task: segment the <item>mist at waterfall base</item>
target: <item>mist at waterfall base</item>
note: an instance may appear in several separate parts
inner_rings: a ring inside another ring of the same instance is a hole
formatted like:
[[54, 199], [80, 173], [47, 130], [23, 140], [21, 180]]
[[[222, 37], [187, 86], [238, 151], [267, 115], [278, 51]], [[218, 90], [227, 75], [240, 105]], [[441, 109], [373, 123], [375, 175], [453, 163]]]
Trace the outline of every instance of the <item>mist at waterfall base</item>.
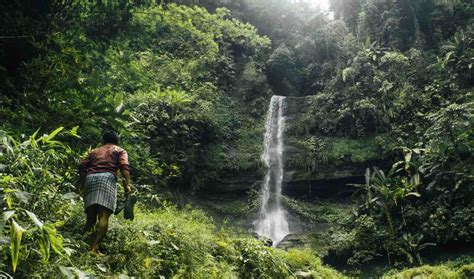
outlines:
[[271, 239], [275, 247], [284, 237], [290, 233], [286, 213], [281, 204], [281, 194], [284, 168], [283, 161], [283, 153], [284, 149], [283, 140], [283, 134], [285, 122], [285, 118], [283, 115], [283, 104], [286, 97], [280, 96], [272, 96], [266, 117], [264, 143], [264, 150], [262, 155], [262, 159], [266, 168], [266, 172], [261, 191], [261, 206], [258, 219], [254, 223], [256, 233], [260, 235]]

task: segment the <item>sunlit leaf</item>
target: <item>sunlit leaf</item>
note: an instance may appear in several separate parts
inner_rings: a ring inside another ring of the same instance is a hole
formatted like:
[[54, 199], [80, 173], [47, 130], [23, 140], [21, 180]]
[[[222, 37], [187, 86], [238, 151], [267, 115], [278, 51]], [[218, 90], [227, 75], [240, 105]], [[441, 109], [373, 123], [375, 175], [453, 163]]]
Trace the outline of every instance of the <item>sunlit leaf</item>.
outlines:
[[11, 220], [10, 239], [10, 256], [11, 256], [13, 272], [16, 272], [16, 270], [19, 258], [20, 253], [21, 241], [23, 233], [25, 230], [13, 219]]
[[60, 127], [56, 129], [47, 136], [44, 141], [47, 142], [51, 141], [52, 139], [64, 129], [64, 127]]
[[179, 251], [179, 247], [175, 245], [175, 244], [171, 242], [172, 247], [176, 250]]
[[73, 271], [72, 273], [71, 268], [62, 266], [59, 267], [59, 268], [62, 274], [67, 278], [73, 278], [75, 277]]
[[63, 240], [61, 236], [52, 225], [46, 223], [43, 227], [49, 238], [49, 240], [51, 244], [51, 248], [57, 253], [63, 256], [64, 256], [64, 253]]
[[107, 271], [106, 266], [103, 264], [96, 264], [96, 265], [100, 271], [105, 272]]
[[40, 249], [43, 256], [43, 261], [46, 262], [49, 260], [50, 254], [50, 248], [51, 246], [49, 237], [47, 231], [46, 231], [43, 226], [40, 230], [40, 234], [39, 241]]
[[3, 230], [8, 220], [13, 216], [15, 212], [14, 210], [9, 210], [11, 211], [7, 211], [3, 212], [2, 217], [2, 219], [0, 219], [0, 236], [3, 236]]
[[76, 126], [74, 127], [70, 130], [70, 134], [74, 136], [78, 136], [77, 134], [79, 127], [80, 126]]
[[13, 155], [14, 154], [14, 150], [13, 147], [10, 142], [8, 138], [4, 136], [3, 138], [2, 136], [2, 143], [6, 148], [9, 153]]
[[76, 193], [72, 192], [69, 192], [62, 195], [63, 200], [64, 199], [74, 199], [79, 197], [80, 196]]
[[24, 191], [17, 190], [13, 192], [16, 197], [22, 202], [26, 204], [28, 203], [31, 197], [31, 194], [25, 191]]
[[421, 194], [420, 194], [416, 192], [412, 192], [408, 193], [404, 196], [412, 196], [421, 197]]
[[25, 211], [30, 218], [35, 224], [38, 228], [42, 228], [43, 227], [43, 223], [39, 220], [35, 214], [27, 210], [25, 210]]

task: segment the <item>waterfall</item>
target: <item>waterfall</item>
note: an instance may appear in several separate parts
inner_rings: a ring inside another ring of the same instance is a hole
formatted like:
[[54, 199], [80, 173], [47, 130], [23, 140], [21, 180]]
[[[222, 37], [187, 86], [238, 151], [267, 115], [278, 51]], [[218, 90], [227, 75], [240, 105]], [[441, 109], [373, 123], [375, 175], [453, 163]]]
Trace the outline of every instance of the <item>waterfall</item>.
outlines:
[[278, 96], [273, 96], [267, 113], [265, 126], [264, 149], [262, 156], [261, 156], [266, 168], [266, 174], [262, 186], [261, 206], [258, 219], [254, 223], [256, 232], [260, 235], [267, 237], [273, 240], [274, 245], [278, 244], [289, 232], [288, 223], [285, 210], [281, 207], [281, 195], [284, 165], [283, 167], [283, 134], [285, 122], [285, 118], [283, 115], [283, 103], [286, 97]]

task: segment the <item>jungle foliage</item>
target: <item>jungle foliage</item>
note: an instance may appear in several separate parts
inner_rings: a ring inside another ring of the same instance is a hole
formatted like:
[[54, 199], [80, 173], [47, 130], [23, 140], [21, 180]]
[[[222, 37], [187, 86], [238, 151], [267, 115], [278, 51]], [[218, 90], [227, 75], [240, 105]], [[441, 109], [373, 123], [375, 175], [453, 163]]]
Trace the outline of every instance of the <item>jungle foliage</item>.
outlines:
[[473, 162], [474, 124], [473, 65], [474, 7], [471, 1], [404, 1], [336, 0], [330, 3], [333, 20], [321, 11], [314, 11], [303, 1], [297, 4], [286, 1], [249, 1], [244, 4], [234, 4], [234, 14], [254, 24], [258, 30], [272, 39], [274, 48], [268, 59], [266, 73], [269, 84], [275, 94], [291, 96], [305, 96], [309, 103], [309, 108], [304, 114], [300, 127], [291, 127], [290, 145], [305, 151], [303, 157], [291, 158], [288, 164], [308, 170], [308, 178], [327, 169], [337, 169], [339, 164], [367, 164], [378, 160], [394, 167], [385, 169], [377, 168], [366, 170], [366, 185], [358, 185], [361, 200], [353, 215], [334, 234], [334, 257], [356, 266], [384, 257], [391, 266], [404, 262], [414, 265], [424, 264], [421, 255], [430, 250], [473, 244]]
[[[177, 192], [185, 195], [217, 186], [226, 178], [248, 172], [259, 173], [264, 113], [271, 94], [307, 97], [310, 104], [302, 126], [294, 132], [304, 140], [294, 144], [308, 154], [300, 164], [313, 173], [319, 168], [336, 167], [341, 157], [353, 164], [382, 158], [392, 169], [367, 169], [365, 184], [356, 186], [360, 200], [352, 213], [338, 223], [330, 253], [334, 258], [355, 266], [385, 258], [391, 266], [422, 265], [401, 273], [402, 278], [442, 272], [456, 279], [472, 276], [472, 263], [454, 267], [424, 267], [423, 254], [431, 249], [472, 245], [474, 228], [473, 161], [473, 108], [474, 7], [469, 0], [447, 1], [332, 0], [331, 15], [304, 2], [263, 0], [253, 1], [185, 1], [45, 1], [5, 1], [1, 3], [0, 34], [0, 186], [0, 275], [34, 276], [41, 277], [60, 271], [65, 276], [112, 275], [184, 277], [245, 278], [287, 278], [301, 271], [324, 277], [340, 277], [338, 273], [324, 266], [313, 250], [278, 251], [244, 235], [235, 235], [227, 228], [217, 228], [205, 213], [189, 208], [179, 209], [167, 202]], [[75, 192], [77, 161], [97, 144], [103, 129], [119, 130], [131, 159], [134, 184], [141, 196], [141, 211], [136, 224], [114, 219], [106, 249], [114, 257], [104, 260], [88, 257], [77, 225], [83, 222], [80, 200]], [[303, 210], [289, 198], [286, 203], [312, 220], [312, 210]]]

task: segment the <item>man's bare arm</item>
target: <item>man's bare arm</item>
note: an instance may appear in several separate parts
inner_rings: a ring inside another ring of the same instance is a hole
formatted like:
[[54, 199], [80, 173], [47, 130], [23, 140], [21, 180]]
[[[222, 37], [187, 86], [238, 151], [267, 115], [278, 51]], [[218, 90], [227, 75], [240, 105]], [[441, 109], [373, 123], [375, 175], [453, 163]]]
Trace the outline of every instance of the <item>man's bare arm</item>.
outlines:
[[121, 172], [123, 177], [124, 177], [123, 186], [126, 193], [131, 193], [130, 178], [130, 174], [129, 170], [123, 170], [122, 168]]

